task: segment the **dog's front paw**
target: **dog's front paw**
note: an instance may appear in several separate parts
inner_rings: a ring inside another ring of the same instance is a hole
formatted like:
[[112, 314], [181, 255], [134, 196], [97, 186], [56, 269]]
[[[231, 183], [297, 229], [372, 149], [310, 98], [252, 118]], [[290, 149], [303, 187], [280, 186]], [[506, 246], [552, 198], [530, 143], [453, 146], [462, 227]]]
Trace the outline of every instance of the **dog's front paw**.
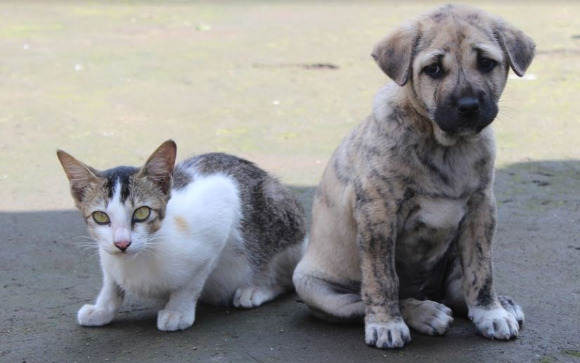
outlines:
[[498, 299], [505, 310], [513, 316], [517, 321], [520, 327], [523, 325], [525, 318], [523, 311], [520, 305], [515, 302], [514, 300], [507, 296], [498, 296]]
[[393, 322], [381, 323], [375, 323], [369, 322], [365, 324], [365, 340], [368, 345], [377, 347], [378, 348], [401, 348], [407, 343], [411, 341], [409, 329], [403, 321], [391, 321]]
[[413, 299], [409, 299], [401, 302], [401, 312], [405, 322], [412, 328], [424, 334], [431, 335], [443, 335], [449, 330], [454, 320], [452, 316], [452, 310], [445, 305], [429, 300], [421, 301]]
[[509, 340], [518, 336], [519, 326], [516, 318], [502, 307], [501, 307], [488, 310], [480, 308], [469, 308], [469, 317], [474, 323], [479, 333], [485, 337], [491, 339]]
[[77, 316], [78, 323], [82, 326], [100, 326], [105, 325], [110, 323], [114, 317], [115, 313], [105, 309], [101, 309], [94, 305], [86, 304], [78, 311]]
[[157, 325], [158, 329], [162, 331], [171, 331], [184, 330], [188, 328], [193, 325], [195, 314], [194, 312], [190, 313], [184, 313], [176, 311], [168, 310], [161, 310], [158, 312]]

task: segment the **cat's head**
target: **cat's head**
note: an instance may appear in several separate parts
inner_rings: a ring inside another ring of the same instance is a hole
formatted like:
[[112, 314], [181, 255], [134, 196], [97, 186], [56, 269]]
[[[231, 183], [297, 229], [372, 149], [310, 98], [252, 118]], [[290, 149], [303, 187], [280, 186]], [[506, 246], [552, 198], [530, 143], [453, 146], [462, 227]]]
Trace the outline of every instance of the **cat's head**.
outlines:
[[152, 236], [160, 227], [165, 214], [166, 205], [170, 197], [173, 169], [176, 157], [176, 144], [170, 140], [163, 143], [149, 158], [142, 168], [122, 166], [102, 171], [97, 170], [81, 162], [62, 150], [57, 150], [57, 155], [70, 182], [71, 192], [76, 205], [85, 219], [91, 234], [98, 242], [100, 248], [111, 254], [126, 256], [133, 255], [155, 243]]

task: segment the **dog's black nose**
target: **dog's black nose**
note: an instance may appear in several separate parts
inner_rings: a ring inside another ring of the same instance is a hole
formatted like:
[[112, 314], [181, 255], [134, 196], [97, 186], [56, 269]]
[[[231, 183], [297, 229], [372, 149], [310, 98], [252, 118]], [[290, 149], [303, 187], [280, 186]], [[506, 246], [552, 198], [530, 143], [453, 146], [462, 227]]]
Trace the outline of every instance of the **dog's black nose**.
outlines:
[[457, 103], [457, 107], [460, 113], [464, 114], [468, 114], [477, 112], [479, 109], [479, 101], [474, 97], [463, 97], [458, 99]]

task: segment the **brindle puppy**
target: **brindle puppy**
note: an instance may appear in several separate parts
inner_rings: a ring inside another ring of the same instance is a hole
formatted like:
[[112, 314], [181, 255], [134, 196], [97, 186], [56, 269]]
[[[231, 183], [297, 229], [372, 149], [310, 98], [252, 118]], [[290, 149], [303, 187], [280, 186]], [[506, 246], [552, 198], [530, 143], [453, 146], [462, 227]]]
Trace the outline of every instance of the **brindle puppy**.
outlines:
[[366, 343], [380, 348], [401, 347], [410, 340], [409, 326], [424, 334], [439, 335], [447, 332], [453, 320], [450, 307], [459, 312], [468, 313], [479, 333], [488, 338], [505, 340], [517, 337], [524, 315], [520, 306], [508, 297], [496, 295], [493, 286], [491, 248], [496, 222], [496, 207], [493, 190], [495, 147], [491, 124], [498, 112], [497, 104], [506, 82], [509, 66], [521, 77], [533, 59], [535, 45], [530, 38], [498, 18], [471, 7], [448, 5], [434, 10], [397, 29], [375, 47], [372, 55], [382, 70], [396, 82], [382, 88], [375, 98], [372, 114], [348, 135], [332, 156], [316, 192], [310, 241], [307, 253], [295, 271], [294, 282], [298, 293], [314, 314], [325, 319], [342, 321], [364, 318]]

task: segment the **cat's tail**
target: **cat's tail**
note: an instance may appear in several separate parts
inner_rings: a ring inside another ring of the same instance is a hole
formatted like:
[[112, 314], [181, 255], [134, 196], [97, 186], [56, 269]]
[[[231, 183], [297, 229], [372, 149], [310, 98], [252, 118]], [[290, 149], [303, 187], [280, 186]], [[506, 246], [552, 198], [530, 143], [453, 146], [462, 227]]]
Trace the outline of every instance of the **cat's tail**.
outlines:
[[271, 262], [271, 270], [275, 278], [277, 285], [285, 287], [285, 290], [293, 289], [294, 286], [292, 280], [293, 273], [298, 263], [304, 255], [309, 239], [308, 235], [306, 235], [302, 242], [298, 243], [287, 248], [276, 255]]

